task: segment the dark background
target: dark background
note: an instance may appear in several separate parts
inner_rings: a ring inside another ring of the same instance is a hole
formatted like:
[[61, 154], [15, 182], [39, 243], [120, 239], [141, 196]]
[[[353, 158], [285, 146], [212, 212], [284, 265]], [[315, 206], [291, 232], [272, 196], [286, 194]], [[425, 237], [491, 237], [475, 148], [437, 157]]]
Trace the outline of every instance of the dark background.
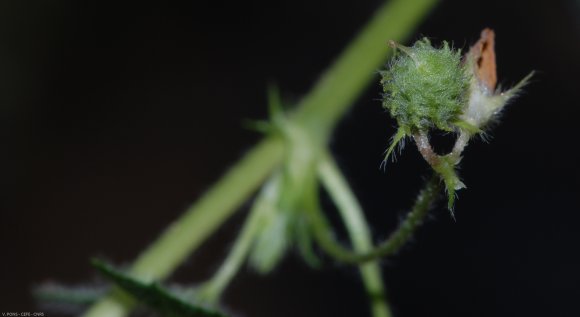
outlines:
[[[15, 1], [0, 1], [0, 130], [1, 134], [0, 311], [35, 311], [29, 291], [33, 285], [50, 280], [68, 284], [91, 283], [96, 275], [87, 262], [91, 256], [100, 255], [118, 264], [127, 264], [261, 136], [240, 126], [244, 118], [266, 118], [265, 91], [268, 82], [277, 81], [287, 101], [301, 98], [382, 1], [195, 2], [124, 5], [75, 1]], [[580, 3], [576, 1], [443, 1], [420, 26], [413, 38], [426, 34], [436, 41], [447, 39], [464, 48], [477, 39], [483, 26], [496, 29], [499, 79], [508, 87], [533, 70], [538, 71], [526, 93], [508, 108], [490, 143], [474, 142], [466, 151], [460, 174], [469, 188], [460, 192], [454, 222], [441, 203], [410, 245], [382, 266], [396, 316], [580, 316], [579, 206], [580, 178], [577, 123], [580, 62]], [[387, 235], [412, 201], [428, 168], [411, 146], [385, 173], [378, 168], [395, 123], [380, 107], [378, 83], [370, 87], [339, 126], [331, 145], [365, 208], [377, 240]], [[314, 272], [292, 254], [271, 276], [261, 277], [247, 270], [234, 281], [225, 298], [226, 306], [243, 316], [367, 316], [367, 302], [355, 269], [326, 262], [326, 269]], [[175, 283], [195, 283], [210, 275], [223, 258], [244, 216], [238, 214], [170, 279]]]

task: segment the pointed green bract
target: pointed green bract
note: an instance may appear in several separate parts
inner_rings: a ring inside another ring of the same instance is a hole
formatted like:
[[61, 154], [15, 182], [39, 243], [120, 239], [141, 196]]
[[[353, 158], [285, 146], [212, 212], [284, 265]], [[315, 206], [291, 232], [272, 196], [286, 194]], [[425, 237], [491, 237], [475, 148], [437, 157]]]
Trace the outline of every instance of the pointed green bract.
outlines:
[[394, 150], [401, 141], [409, 134], [403, 127], [399, 127], [397, 133], [393, 136], [391, 144], [388, 149], [384, 159], [385, 163], [391, 155]]
[[446, 190], [448, 195], [448, 209], [453, 212], [453, 207], [455, 199], [455, 192], [460, 189], [465, 188], [465, 185], [461, 181], [457, 175], [455, 168], [455, 159], [448, 156], [445, 156], [440, 158], [437, 164], [432, 165], [432, 168], [438, 173], [445, 185]]

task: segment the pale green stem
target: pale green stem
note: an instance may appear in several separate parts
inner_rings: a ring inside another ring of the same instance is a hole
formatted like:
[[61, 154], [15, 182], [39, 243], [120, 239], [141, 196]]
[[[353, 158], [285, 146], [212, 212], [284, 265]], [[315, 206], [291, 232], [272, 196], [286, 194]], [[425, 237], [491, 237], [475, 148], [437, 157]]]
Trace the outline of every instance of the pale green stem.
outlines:
[[438, 196], [441, 189], [440, 181], [438, 176], [434, 174], [417, 197], [414, 205], [395, 231], [389, 237], [389, 238], [374, 248], [365, 252], [361, 252], [357, 250], [353, 251], [343, 246], [334, 239], [332, 235], [332, 230], [324, 216], [319, 210], [314, 210], [310, 213], [312, 218], [314, 233], [316, 240], [322, 249], [337, 260], [348, 263], [363, 263], [374, 260], [378, 258], [392, 255], [399, 251], [402, 246], [410, 239], [416, 230], [422, 223], [430, 208]]
[[[270, 138], [260, 143], [251, 151], [215, 185], [194, 205], [179, 219], [166, 230], [157, 241], [152, 244], [136, 261], [131, 269], [131, 274], [145, 281], [162, 280], [175, 270], [177, 266], [227, 219], [267, 177], [270, 173], [282, 160], [284, 152], [284, 141], [279, 138]], [[117, 291], [108, 295], [88, 310], [84, 315], [91, 317], [116, 317], [125, 316], [134, 307], [134, 302]], [[121, 296], [124, 300], [118, 300]]]
[[217, 302], [225, 289], [243, 264], [251, 248], [257, 233], [259, 230], [262, 217], [264, 213], [264, 205], [260, 200], [264, 197], [259, 194], [258, 198], [244, 223], [243, 227], [234, 244], [231, 250], [217, 272], [210, 280], [203, 284], [195, 294], [197, 301], [213, 304]]
[[414, 31], [417, 26], [439, 0], [392, 0], [379, 7], [372, 18], [358, 35], [341, 54], [335, 62], [321, 77], [309, 93], [299, 103], [300, 108], [296, 116], [297, 122], [311, 132], [311, 137], [320, 137], [323, 145], [332, 132], [337, 122], [376, 77], [377, 71], [386, 61], [392, 48], [388, 45], [388, 41], [404, 42]]
[[[356, 198], [332, 157], [330, 153], [324, 153], [320, 158], [318, 169], [318, 173], [322, 184], [329, 194], [335, 204], [342, 218], [349, 235], [353, 248], [356, 252], [365, 253], [371, 251], [373, 247], [369, 227], [365, 219], [363, 211], [359, 203]], [[370, 300], [372, 316], [377, 317], [390, 317], [392, 314], [386, 301], [386, 296], [380, 269], [378, 261], [372, 261], [361, 265], [360, 263], [359, 268], [363, 282]]]
[[[295, 115], [296, 122], [304, 127], [313, 138], [317, 136], [323, 145], [327, 140], [338, 121], [371, 81], [376, 71], [388, 56], [387, 40], [404, 41], [413, 31], [438, 0], [392, 0], [378, 9], [375, 15], [300, 103]], [[166, 231], [138, 258], [132, 268], [131, 273], [136, 276], [148, 280], [160, 280], [165, 278], [233, 213], [236, 209], [260, 184], [274, 167], [282, 161], [284, 141], [271, 137], [262, 142], [230, 170], [221, 180]], [[131, 300], [121, 300], [120, 291], [107, 296], [90, 308], [84, 316], [89, 317], [121, 317], [126, 315], [134, 304]]]

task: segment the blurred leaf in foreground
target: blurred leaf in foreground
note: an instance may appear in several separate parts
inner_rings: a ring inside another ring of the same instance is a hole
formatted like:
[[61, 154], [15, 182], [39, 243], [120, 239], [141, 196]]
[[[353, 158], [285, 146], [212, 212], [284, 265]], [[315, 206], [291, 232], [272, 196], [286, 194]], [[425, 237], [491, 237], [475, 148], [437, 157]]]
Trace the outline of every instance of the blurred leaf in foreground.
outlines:
[[101, 274], [151, 309], [159, 313], [163, 316], [174, 317], [227, 317], [224, 314], [206, 309], [192, 304], [178, 297], [156, 283], [144, 283], [114, 268], [101, 260], [93, 260], [92, 264]]

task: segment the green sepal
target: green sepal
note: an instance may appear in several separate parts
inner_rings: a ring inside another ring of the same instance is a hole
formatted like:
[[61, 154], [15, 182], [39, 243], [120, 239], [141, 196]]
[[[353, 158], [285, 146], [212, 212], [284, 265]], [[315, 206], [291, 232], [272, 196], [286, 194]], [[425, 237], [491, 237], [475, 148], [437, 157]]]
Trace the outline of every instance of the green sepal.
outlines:
[[400, 126], [397, 131], [395, 135], [392, 138], [391, 143], [387, 151], [385, 156], [384, 161], [387, 162], [389, 157], [397, 146], [408, 134], [406, 127]]
[[289, 247], [288, 226], [289, 228], [289, 215], [279, 210], [273, 210], [273, 212], [265, 218], [261, 225], [262, 229], [259, 233], [253, 245], [252, 250], [249, 256], [249, 263], [255, 270], [261, 274], [267, 274], [273, 270], [284, 256]]
[[267, 93], [269, 114], [272, 121], [276, 121], [279, 118], [284, 116], [284, 109], [281, 96], [279, 90], [277, 86], [272, 84], [268, 86]]
[[242, 121], [242, 127], [246, 129], [264, 134], [268, 134], [272, 133], [273, 129], [273, 128], [272, 124], [268, 121], [264, 120], [256, 120], [246, 119]]
[[464, 183], [459, 179], [456, 172], [455, 167], [457, 160], [449, 156], [442, 156], [436, 164], [432, 165], [433, 169], [439, 174], [445, 185], [448, 196], [448, 208], [453, 216], [453, 208], [456, 194], [455, 196], [456, 191], [465, 187]]
[[268, 182], [266, 182], [255, 201], [252, 209], [257, 208], [261, 210], [262, 214], [259, 225], [260, 228], [254, 241], [248, 258], [249, 264], [261, 274], [269, 273], [279, 262], [283, 257], [289, 246], [289, 238], [288, 234], [289, 220], [289, 215], [279, 208], [280, 195], [283, 190], [281, 172], [276, 172]]
[[472, 124], [464, 120], [459, 120], [454, 122], [453, 121], [453, 125], [468, 132], [469, 134], [473, 135], [482, 133], [485, 132], [475, 125]]
[[271, 134], [280, 132], [279, 127], [281, 120], [284, 120], [284, 110], [278, 87], [275, 85], [269, 85], [267, 91], [267, 95], [269, 116], [269, 120], [255, 120], [247, 119], [242, 121], [242, 126], [247, 129], [250, 130], [265, 134]]
[[294, 227], [295, 242], [299, 251], [301, 256], [308, 265], [313, 268], [319, 268], [321, 265], [321, 260], [316, 254], [313, 247], [313, 243], [312, 232], [310, 228], [311, 224], [309, 222], [309, 218], [302, 214], [296, 217]]

